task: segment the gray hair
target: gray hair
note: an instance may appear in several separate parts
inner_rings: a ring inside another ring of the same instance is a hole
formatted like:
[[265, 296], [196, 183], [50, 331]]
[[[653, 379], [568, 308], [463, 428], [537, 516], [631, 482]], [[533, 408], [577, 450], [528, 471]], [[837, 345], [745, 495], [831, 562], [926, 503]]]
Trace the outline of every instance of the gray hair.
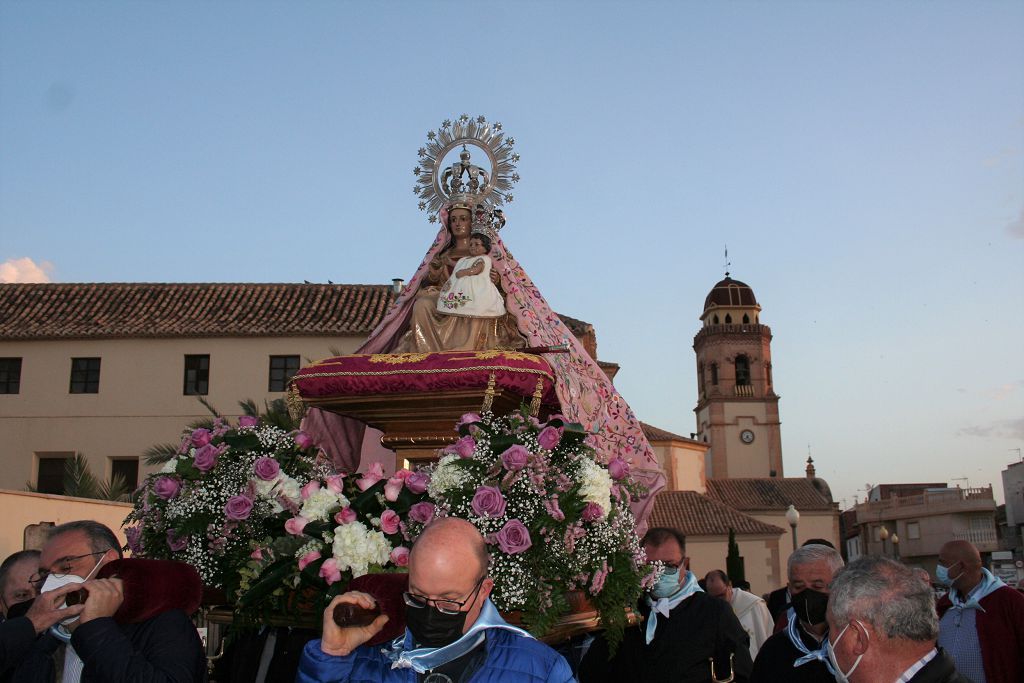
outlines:
[[53, 539], [66, 533], [79, 532], [86, 534], [93, 551], [97, 553], [112, 549], [117, 551], [119, 558], [123, 556], [122, 549], [115, 534], [106, 526], [98, 522], [90, 520], [80, 520], [66, 523], [52, 528], [48, 535], [48, 539]]
[[891, 639], [903, 639], [920, 642], [933, 641], [938, 637], [938, 620], [933, 593], [909, 567], [885, 558], [865, 557], [855, 561], [836, 575], [831, 585], [829, 608], [836, 624], [847, 624], [854, 620], [870, 623], [876, 631]]
[[844, 562], [839, 552], [833, 548], [824, 545], [810, 544], [801, 547], [793, 552], [789, 557], [787, 565], [787, 576], [792, 576], [794, 566], [813, 563], [823, 561], [827, 562], [833, 575], [844, 566]]

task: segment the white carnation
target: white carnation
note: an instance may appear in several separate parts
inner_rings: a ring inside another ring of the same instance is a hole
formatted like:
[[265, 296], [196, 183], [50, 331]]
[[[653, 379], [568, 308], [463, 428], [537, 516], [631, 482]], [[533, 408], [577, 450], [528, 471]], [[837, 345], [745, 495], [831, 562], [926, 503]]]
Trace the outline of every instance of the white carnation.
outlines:
[[178, 462], [179, 456], [173, 457], [164, 464], [160, 470], [160, 473], [166, 474], [175, 472]]
[[268, 481], [255, 477], [251, 479], [251, 481], [258, 496], [266, 498], [276, 497], [276, 492], [274, 492], [274, 488], [282, 481], [282, 477], [280, 474], [273, 479]]
[[384, 535], [378, 531], [372, 531], [359, 522], [347, 523], [336, 528], [333, 543], [333, 555], [337, 562], [339, 570], [351, 569], [354, 578], [368, 573], [370, 564], [384, 565], [388, 560], [392, 549]]
[[301, 487], [296, 480], [286, 475], [282, 475], [280, 487], [279, 491], [282, 496], [296, 504], [301, 500]]
[[311, 494], [303, 503], [299, 514], [309, 520], [317, 520], [324, 521], [328, 520], [332, 509], [348, 505], [348, 499], [344, 496], [333, 492], [327, 488], [323, 488]]
[[611, 508], [611, 489], [613, 482], [607, 470], [588, 458], [581, 458], [578, 473], [580, 484], [580, 496], [587, 502], [593, 502], [600, 506], [606, 517]]

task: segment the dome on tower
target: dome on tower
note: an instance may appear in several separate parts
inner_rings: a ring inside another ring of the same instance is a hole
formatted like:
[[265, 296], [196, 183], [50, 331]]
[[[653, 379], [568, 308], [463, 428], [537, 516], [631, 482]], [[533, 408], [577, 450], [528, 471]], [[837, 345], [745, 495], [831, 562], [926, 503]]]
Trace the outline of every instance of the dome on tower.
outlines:
[[716, 284], [707, 295], [704, 306], [704, 312], [715, 306], [750, 307], [758, 307], [757, 300], [751, 287], [744, 283], [730, 278], [727, 273], [725, 278]]

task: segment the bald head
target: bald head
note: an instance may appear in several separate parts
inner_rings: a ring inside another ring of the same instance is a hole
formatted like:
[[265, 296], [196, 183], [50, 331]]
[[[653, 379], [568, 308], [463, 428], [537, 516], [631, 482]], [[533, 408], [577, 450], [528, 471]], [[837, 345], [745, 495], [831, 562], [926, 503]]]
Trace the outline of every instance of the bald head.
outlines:
[[414, 544], [410, 556], [410, 564], [446, 565], [457, 564], [471, 567], [477, 576], [487, 573], [489, 559], [484, 538], [473, 524], [461, 518], [448, 517], [436, 519], [427, 525]]
[[976, 547], [966, 540], [954, 540], [943, 545], [940, 551], [940, 557], [944, 560], [949, 560], [950, 564], [957, 562], [962, 562], [967, 569], [980, 568], [982, 564], [980, 554]]

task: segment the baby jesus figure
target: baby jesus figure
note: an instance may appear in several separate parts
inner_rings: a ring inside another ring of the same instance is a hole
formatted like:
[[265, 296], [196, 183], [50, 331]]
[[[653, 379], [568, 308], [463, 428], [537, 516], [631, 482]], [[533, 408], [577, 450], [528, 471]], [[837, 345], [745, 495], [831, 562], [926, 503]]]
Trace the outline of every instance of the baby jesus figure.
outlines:
[[469, 243], [469, 256], [461, 258], [455, 265], [450, 276], [441, 289], [437, 301], [437, 309], [441, 314], [479, 318], [496, 318], [506, 314], [503, 296], [490, 278], [492, 263], [488, 255], [491, 249], [491, 239], [482, 233], [472, 233]]

